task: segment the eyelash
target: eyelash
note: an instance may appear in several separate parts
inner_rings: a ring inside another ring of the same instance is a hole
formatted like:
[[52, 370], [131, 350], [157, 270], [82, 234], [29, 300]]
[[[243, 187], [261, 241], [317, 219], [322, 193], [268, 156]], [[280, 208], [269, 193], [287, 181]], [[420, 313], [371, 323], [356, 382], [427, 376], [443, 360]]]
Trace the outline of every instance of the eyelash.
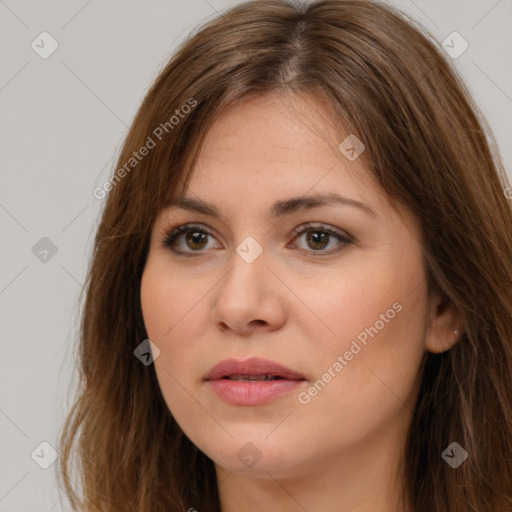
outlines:
[[[201, 250], [190, 252], [179, 251], [175, 249], [176, 241], [181, 234], [191, 232], [198, 232], [202, 234], [206, 234], [214, 237], [212, 232], [208, 229], [202, 226], [198, 226], [193, 224], [186, 224], [168, 230], [160, 240], [161, 245], [166, 248], [170, 248], [174, 253], [188, 257], [195, 257], [200, 256]], [[319, 251], [310, 250], [306, 251], [316, 257], [328, 256], [341, 250], [345, 247], [353, 243], [352, 237], [348, 236], [344, 236], [323, 225], [312, 226], [309, 222], [293, 230], [297, 237], [309, 231], [324, 232], [336, 238], [342, 245], [341, 249], [326, 251], [319, 250]]]

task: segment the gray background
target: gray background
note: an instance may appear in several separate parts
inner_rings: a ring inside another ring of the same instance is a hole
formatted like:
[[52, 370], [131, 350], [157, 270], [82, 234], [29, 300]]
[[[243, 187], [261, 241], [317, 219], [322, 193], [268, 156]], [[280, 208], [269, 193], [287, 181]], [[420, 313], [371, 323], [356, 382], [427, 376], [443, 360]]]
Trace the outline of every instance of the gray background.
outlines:
[[[237, 1], [222, 0], [110, 1], [90, 0], [44, 1], [0, 0], [0, 45], [2, 49], [0, 77], [1, 152], [0, 223], [3, 240], [0, 273], [1, 342], [2, 352], [0, 379], [0, 512], [70, 510], [64, 498], [64, 508], [58, 500], [55, 463], [44, 470], [35, 460], [49, 460], [49, 448], [38, 446], [44, 441], [56, 447], [57, 435], [70, 404], [66, 394], [73, 381], [74, 347], [78, 318], [77, 296], [82, 287], [102, 201], [94, 198], [91, 191], [106, 181], [113, 169], [120, 146], [143, 95], [178, 44], [194, 27]], [[426, 27], [440, 43], [455, 30], [469, 43], [469, 48], [454, 61], [495, 133], [509, 177], [512, 159], [512, 31], [512, 0], [397, 0], [393, 2]], [[43, 30], [49, 32], [60, 46], [51, 56], [44, 60], [30, 46]], [[58, 251], [44, 253], [48, 243], [46, 236]]]

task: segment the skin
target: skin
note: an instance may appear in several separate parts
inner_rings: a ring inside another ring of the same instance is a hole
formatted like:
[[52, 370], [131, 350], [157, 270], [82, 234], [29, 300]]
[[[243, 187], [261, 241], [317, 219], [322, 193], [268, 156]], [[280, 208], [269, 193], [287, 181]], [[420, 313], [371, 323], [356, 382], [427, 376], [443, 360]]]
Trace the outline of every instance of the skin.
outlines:
[[[428, 294], [418, 223], [406, 210], [394, 210], [359, 158], [351, 162], [336, 147], [349, 133], [329, 124], [327, 107], [318, 96], [291, 97], [274, 94], [248, 99], [223, 113], [209, 131], [186, 195], [212, 203], [222, 212], [222, 219], [173, 207], [161, 212], [153, 225], [150, 248], [141, 283], [141, 303], [148, 336], [161, 351], [154, 363], [159, 384], [171, 413], [191, 441], [215, 462], [223, 511], [291, 511], [398, 512], [400, 507], [403, 447], [418, 389], [422, 358], [426, 351], [441, 352], [451, 347], [460, 335], [459, 316], [452, 306], [444, 306], [437, 294]], [[244, 359], [254, 356], [273, 360], [303, 374], [307, 380], [298, 390], [259, 406], [231, 405], [220, 400], [202, 379], [214, 364], [229, 357]], [[276, 201], [307, 194], [335, 192], [369, 205], [375, 211], [375, 218], [355, 207], [333, 204], [296, 212], [278, 219], [268, 216], [269, 207]], [[306, 392], [348, 350], [361, 332], [372, 326], [397, 302], [402, 307], [360, 350], [345, 366], [306, 404], [299, 402], [298, 392]], [[195, 257], [177, 254], [160, 242], [170, 228], [188, 223], [200, 224], [213, 232], [201, 244], [180, 235], [176, 248]], [[235, 250], [248, 235], [254, 238], [264, 250], [254, 262], [248, 264]], [[245, 465], [236, 455], [250, 441], [262, 456], [251, 468]], [[319, 223], [337, 232], [351, 235], [353, 241], [347, 246], [332, 236], [318, 244]], [[293, 230], [309, 222], [315, 226], [299, 236]], [[316, 234], [316, 243], [306, 238]]]

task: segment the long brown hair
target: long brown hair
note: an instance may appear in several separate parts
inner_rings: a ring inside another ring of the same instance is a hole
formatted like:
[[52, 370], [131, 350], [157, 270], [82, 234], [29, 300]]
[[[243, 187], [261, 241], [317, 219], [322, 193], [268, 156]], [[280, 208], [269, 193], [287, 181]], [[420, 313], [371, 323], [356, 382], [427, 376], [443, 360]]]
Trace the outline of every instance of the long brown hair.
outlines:
[[[133, 351], [147, 337], [140, 307], [140, 280], [147, 256], [153, 220], [171, 196], [184, 193], [207, 129], [225, 108], [247, 97], [275, 91], [322, 94], [337, 118], [366, 145], [361, 157], [391, 201], [405, 205], [420, 221], [429, 288], [440, 291], [460, 312], [465, 332], [451, 349], [439, 354], [425, 353], [421, 385], [405, 450], [406, 489], [413, 512], [512, 511], [512, 211], [505, 193], [508, 183], [492, 133], [460, 78], [431, 36], [400, 11], [370, 0], [326, 0], [301, 4], [275, 0], [261, 0], [237, 5], [211, 21], [185, 41], [159, 75], [143, 101], [126, 138], [112, 179], [94, 192], [97, 199], [106, 196], [86, 282], [78, 347], [79, 381], [74, 402], [60, 436], [59, 480], [75, 511], [220, 511], [214, 463], [194, 446], [178, 426], [163, 399], [152, 365], [143, 365]], [[455, 440], [468, 452], [468, 459], [455, 470], [443, 460], [442, 453]]]

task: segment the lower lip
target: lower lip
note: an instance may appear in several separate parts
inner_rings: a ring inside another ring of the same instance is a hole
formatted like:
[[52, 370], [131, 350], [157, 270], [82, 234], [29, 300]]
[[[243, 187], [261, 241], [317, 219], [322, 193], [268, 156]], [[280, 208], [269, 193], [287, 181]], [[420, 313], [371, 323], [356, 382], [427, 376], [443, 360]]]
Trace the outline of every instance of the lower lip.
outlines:
[[255, 405], [267, 403], [280, 397], [294, 390], [304, 382], [304, 380], [295, 380], [281, 379], [265, 381], [241, 381], [226, 379], [217, 379], [219, 380], [208, 381], [215, 393], [226, 402], [236, 405]]

